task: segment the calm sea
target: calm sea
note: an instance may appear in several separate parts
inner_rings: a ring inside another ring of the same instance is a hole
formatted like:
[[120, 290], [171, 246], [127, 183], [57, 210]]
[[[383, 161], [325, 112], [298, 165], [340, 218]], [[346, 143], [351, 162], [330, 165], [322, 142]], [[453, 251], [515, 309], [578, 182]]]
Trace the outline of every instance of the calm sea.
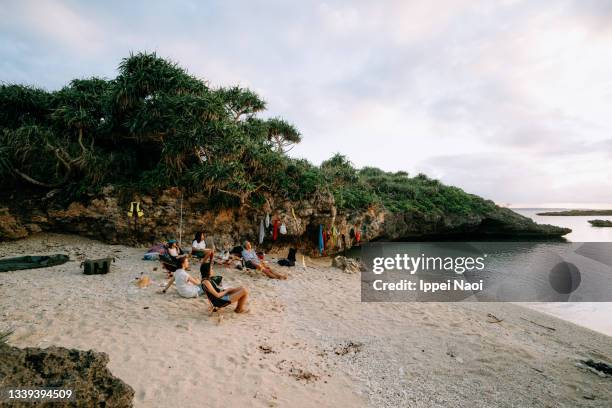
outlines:
[[[540, 311], [608, 335], [612, 337], [612, 303], [573, 303], [546, 303], [528, 304], [530, 308]], [[592, 227], [588, 220], [597, 219], [612, 220], [612, 216], [539, 216], [535, 213], [547, 211], [560, 211], [565, 209], [535, 208], [526, 208], [520, 209], [512, 208], [515, 212], [528, 217], [539, 223], [549, 224], [571, 228], [572, 232], [564, 237], [568, 240], [574, 242], [612, 242], [612, 227]]]
[[[557, 302], [521, 303], [522, 305], [557, 317], [608, 335], [612, 337], [612, 303], [598, 302], [573, 302]], [[571, 228], [572, 232], [564, 237], [571, 242], [612, 242], [612, 227], [594, 227], [587, 221], [594, 219], [612, 220], [612, 216], [538, 216], [537, 213], [547, 211], [560, 211], [565, 209], [559, 208], [513, 208], [512, 210], [539, 223]], [[568, 243], [554, 242], [526, 242], [525, 248], [518, 250], [509, 246], [508, 251], [497, 258], [498, 262], [493, 268], [501, 273], [512, 270], [519, 274], [530, 275], [529, 268], [530, 262], [548, 256], [557, 249], [567, 247]], [[610, 268], [591, 259], [575, 254], [572, 261], [581, 266], [585, 265], [591, 268]], [[359, 256], [356, 252], [353, 256]], [[521, 262], [525, 263], [522, 267]]]
[[595, 219], [612, 220], [612, 216], [539, 216], [537, 213], [549, 211], [560, 211], [568, 209], [550, 208], [512, 208], [512, 210], [520, 214], [528, 217], [541, 224], [549, 224], [558, 226], [571, 228], [572, 232], [564, 237], [571, 242], [612, 242], [612, 227], [594, 227], [587, 221]]

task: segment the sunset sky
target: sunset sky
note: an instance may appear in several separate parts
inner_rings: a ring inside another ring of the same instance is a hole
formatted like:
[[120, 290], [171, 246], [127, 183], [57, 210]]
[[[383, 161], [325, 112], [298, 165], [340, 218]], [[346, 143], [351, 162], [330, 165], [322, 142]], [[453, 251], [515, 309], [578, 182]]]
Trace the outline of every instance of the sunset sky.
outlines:
[[594, 206], [612, 202], [612, 0], [513, 1], [298, 1], [145, 1], [3, 1], [0, 7], [0, 80], [58, 89], [71, 79], [92, 76], [115, 77], [117, 64], [132, 51], [152, 51], [176, 61], [214, 86], [237, 84], [255, 89], [268, 103], [267, 116], [281, 116], [294, 123], [303, 133], [303, 142], [290, 153], [317, 163], [340, 151], [357, 165], [424, 173], [503, 204], [523, 206]]

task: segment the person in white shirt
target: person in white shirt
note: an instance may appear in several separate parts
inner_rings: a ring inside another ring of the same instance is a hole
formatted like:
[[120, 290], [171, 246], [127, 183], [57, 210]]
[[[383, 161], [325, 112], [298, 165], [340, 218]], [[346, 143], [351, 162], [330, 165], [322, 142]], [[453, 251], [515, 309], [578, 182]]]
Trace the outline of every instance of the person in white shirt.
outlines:
[[205, 237], [203, 231], [198, 231], [195, 235], [192, 245], [191, 254], [196, 257], [203, 258], [206, 253], [213, 249], [207, 250], [206, 246]]
[[195, 298], [203, 295], [204, 291], [201, 285], [201, 280], [195, 279], [187, 273], [185, 269], [189, 268], [189, 261], [188, 257], [182, 257], [180, 261], [179, 269], [175, 271], [165, 287], [162, 291], [162, 293], [166, 293], [167, 289], [174, 283], [176, 284], [176, 289], [180, 296], [187, 298]]

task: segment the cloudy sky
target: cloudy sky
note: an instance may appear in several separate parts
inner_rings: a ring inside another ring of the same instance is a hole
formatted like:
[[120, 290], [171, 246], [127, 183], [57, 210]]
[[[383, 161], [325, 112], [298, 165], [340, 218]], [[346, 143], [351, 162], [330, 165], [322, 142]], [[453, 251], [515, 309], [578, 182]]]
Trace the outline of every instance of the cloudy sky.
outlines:
[[281, 115], [297, 125], [305, 140], [290, 153], [319, 163], [338, 151], [344, 153], [358, 166], [375, 166], [388, 170], [405, 170], [413, 174], [422, 172], [503, 204], [523, 205], [612, 204], [612, 0], [469, 1], [252, 1], [47, 1], [3, 0], [0, 9], [0, 80], [57, 89], [75, 77], [100, 76], [114, 78], [119, 61], [131, 51], [152, 51], [174, 60], [214, 85], [238, 84], [253, 88], [268, 102], [269, 116]]

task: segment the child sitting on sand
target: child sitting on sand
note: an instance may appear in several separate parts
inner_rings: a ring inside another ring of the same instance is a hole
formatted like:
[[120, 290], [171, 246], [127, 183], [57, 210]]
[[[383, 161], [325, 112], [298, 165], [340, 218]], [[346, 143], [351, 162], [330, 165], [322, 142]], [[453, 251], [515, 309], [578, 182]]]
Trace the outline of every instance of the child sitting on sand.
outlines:
[[268, 266], [267, 266], [264, 260], [259, 258], [256, 253], [252, 248], [250, 241], [245, 241], [244, 246], [242, 253], [242, 257], [244, 260], [247, 268], [256, 269], [261, 271], [267, 276], [274, 279], [287, 279], [286, 275], [274, 271]]
[[245, 287], [230, 288], [226, 290], [221, 290], [214, 281], [214, 272], [212, 266], [212, 253], [210, 253], [205, 255], [201, 265], [200, 270], [202, 277], [202, 288], [208, 293], [208, 297], [214, 307], [224, 307], [232, 303], [237, 303], [235, 310], [238, 313], [243, 313], [248, 312], [246, 305], [249, 293]]

